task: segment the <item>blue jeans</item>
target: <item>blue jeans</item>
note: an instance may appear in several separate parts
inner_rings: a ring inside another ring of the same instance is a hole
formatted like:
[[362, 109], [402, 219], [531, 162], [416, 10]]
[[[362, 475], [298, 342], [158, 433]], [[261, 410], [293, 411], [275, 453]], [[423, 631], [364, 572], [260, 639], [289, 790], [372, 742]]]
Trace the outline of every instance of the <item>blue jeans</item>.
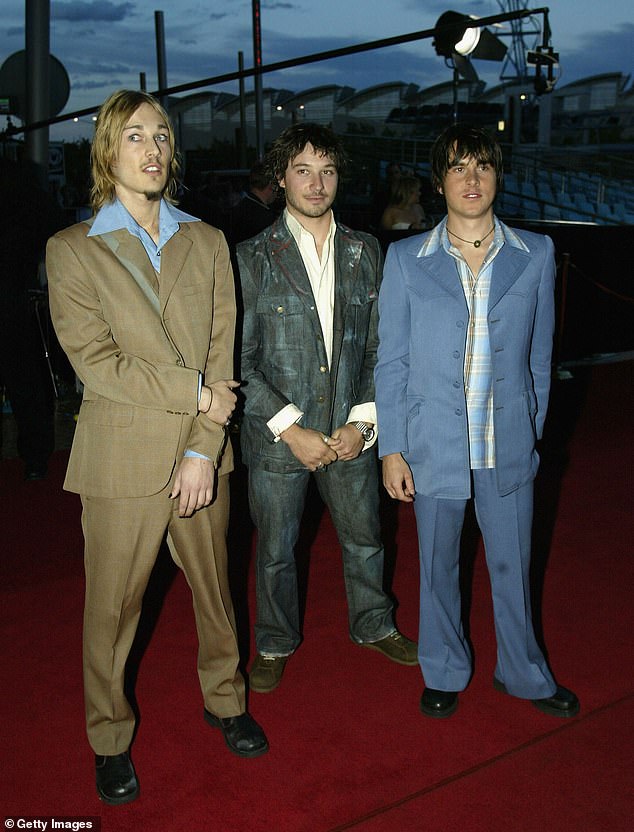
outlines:
[[252, 519], [257, 529], [256, 576], [257, 615], [255, 628], [256, 646], [259, 653], [276, 656], [290, 655], [301, 642], [296, 561], [294, 555], [310, 476], [314, 476], [321, 497], [328, 508], [342, 548], [345, 585], [347, 597], [350, 635], [357, 643], [378, 641], [394, 631], [393, 604], [383, 589], [384, 552], [380, 537], [378, 485], [375, 454], [370, 450], [354, 460], [332, 463], [326, 470], [312, 474], [308, 471], [281, 473], [264, 470], [253, 463], [249, 469], [249, 500]]

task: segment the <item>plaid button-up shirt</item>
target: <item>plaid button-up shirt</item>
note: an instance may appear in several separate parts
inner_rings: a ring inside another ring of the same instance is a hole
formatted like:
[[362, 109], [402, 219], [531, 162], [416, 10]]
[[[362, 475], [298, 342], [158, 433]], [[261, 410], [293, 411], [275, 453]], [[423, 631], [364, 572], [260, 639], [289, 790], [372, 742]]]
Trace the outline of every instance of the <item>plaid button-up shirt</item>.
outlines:
[[458, 249], [452, 245], [447, 234], [445, 218], [431, 233], [419, 252], [419, 256], [429, 256], [442, 246], [455, 261], [458, 275], [462, 285], [469, 313], [463, 375], [466, 401], [469, 437], [470, 469], [495, 468], [495, 444], [493, 414], [492, 369], [487, 317], [489, 293], [493, 260], [505, 243], [527, 250], [526, 246], [512, 230], [495, 219], [494, 237], [478, 274], [474, 276], [466, 261]]

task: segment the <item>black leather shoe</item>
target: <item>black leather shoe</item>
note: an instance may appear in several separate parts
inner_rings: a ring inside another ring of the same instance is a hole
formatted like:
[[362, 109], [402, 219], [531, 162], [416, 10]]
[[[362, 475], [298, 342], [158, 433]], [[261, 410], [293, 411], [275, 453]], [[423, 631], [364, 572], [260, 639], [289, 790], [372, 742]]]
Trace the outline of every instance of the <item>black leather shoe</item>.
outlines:
[[[551, 716], [567, 718], [572, 717], [578, 714], [580, 709], [580, 704], [578, 698], [573, 692], [562, 686], [558, 685], [554, 694], [550, 697], [530, 700], [534, 706], [543, 712]], [[508, 693], [504, 684], [494, 677], [494, 688], [503, 693]]]
[[263, 730], [253, 718], [246, 712], [238, 716], [225, 718], [220, 718], [204, 709], [204, 719], [210, 726], [220, 728], [223, 734], [226, 744], [233, 753], [243, 757], [256, 757], [268, 751], [269, 745]]
[[96, 785], [98, 794], [101, 800], [110, 805], [118, 805], [127, 803], [135, 800], [139, 793], [139, 786], [134, 769], [128, 751], [120, 754], [111, 756], [95, 755], [96, 773]]
[[458, 692], [446, 691], [442, 691], [426, 687], [421, 697], [420, 708], [422, 713], [433, 718], [445, 718], [451, 716], [456, 710], [458, 706]]
[[47, 476], [47, 466], [46, 465], [42, 466], [26, 466], [25, 471], [24, 477], [26, 481], [37, 481], [45, 479]]

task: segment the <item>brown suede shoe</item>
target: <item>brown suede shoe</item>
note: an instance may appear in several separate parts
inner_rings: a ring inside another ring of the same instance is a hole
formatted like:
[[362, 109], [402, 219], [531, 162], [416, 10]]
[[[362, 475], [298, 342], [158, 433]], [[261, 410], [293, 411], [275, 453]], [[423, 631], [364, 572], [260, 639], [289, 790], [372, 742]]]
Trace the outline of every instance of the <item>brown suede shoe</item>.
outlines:
[[250, 690], [261, 693], [267, 693], [273, 691], [280, 683], [288, 656], [272, 657], [257, 654], [252, 665], [249, 675], [249, 684]]
[[392, 633], [380, 640], [375, 642], [362, 642], [359, 646], [379, 651], [389, 659], [401, 665], [413, 666], [418, 665], [417, 643], [407, 638], [396, 629]]

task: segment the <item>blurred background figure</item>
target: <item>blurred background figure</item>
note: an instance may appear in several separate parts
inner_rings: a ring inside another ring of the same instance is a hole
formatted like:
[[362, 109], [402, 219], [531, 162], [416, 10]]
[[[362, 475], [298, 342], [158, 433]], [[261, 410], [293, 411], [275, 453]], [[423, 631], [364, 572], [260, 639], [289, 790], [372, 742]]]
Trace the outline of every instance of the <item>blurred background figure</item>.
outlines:
[[279, 205], [276, 207], [277, 191], [276, 186], [265, 169], [263, 162], [257, 161], [250, 170], [248, 190], [244, 192], [242, 198], [230, 212], [227, 234], [230, 244], [234, 245], [244, 240], [251, 238], [272, 224], [279, 213]]
[[26, 480], [42, 479], [46, 476], [49, 458], [54, 448], [54, 389], [46, 361], [47, 351], [35, 312], [48, 318], [46, 288], [38, 274], [47, 238], [65, 225], [64, 215], [52, 196], [39, 185], [35, 173], [27, 164], [0, 158], [0, 202], [3, 208], [3, 218], [0, 224], [0, 382], [16, 421], [18, 454], [24, 463]]
[[401, 175], [392, 180], [388, 203], [381, 217], [380, 225], [383, 230], [422, 230], [426, 224], [425, 213], [420, 203], [421, 185], [419, 178], [412, 175]]

